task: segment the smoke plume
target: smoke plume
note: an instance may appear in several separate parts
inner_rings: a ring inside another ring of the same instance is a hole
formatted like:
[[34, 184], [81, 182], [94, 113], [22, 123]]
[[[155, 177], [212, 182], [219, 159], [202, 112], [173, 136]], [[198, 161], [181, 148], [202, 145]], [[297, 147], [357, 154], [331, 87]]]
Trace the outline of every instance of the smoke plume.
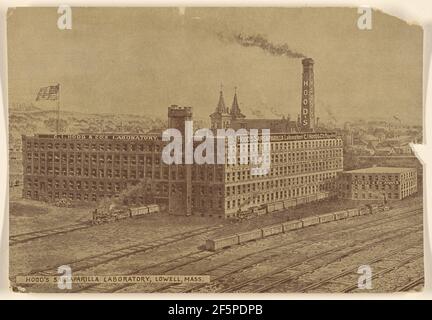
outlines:
[[244, 47], [257, 47], [275, 56], [285, 56], [291, 58], [307, 58], [304, 54], [297, 52], [289, 47], [287, 44], [275, 44], [266, 39], [264, 36], [259, 34], [255, 35], [245, 35], [241, 33], [228, 36], [225, 34], [219, 33], [218, 35], [221, 40], [229, 41], [237, 43]]

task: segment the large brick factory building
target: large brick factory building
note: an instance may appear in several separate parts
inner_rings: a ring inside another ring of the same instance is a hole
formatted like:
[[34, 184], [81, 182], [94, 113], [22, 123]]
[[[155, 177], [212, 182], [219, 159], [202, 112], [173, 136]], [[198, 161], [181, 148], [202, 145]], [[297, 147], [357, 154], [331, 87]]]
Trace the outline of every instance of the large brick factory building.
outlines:
[[[231, 217], [246, 209], [251, 209], [291, 200], [301, 203], [312, 201], [331, 195], [336, 188], [337, 174], [343, 170], [343, 152], [342, 139], [333, 132], [315, 132], [313, 59], [304, 59], [301, 115], [296, 122], [289, 119], [266, 119], [256, 120], [246, 119], [239, 107], [236, 93], [231, 108], [226, 107], [222, 92], [215, 112], [210, 116], [213, 129], [225, 128], [270, 129], [271, 166], [268, 175], [254, 176], [250, 175], [250, 165], [236, 164], [186, 164], [168, 165], [162, 162], [161, 152], [167, 142], [162, 141], [161, 134], [136, 135], [132, 134], [98, 134], [64, 135], [41, 134], [33, 136], [23, 136], [23, 164], [24, 174], [23, 197], [50, 202], [63, 198], [81, 201], [93, 201], [116, 197], [129, 186], [141, 184], [142, 192], [136, 196], [141, 203], [158, 203], [166, 205], [171, 214], [186, 215], [199, 215], [219, 217]], [[172, 106], [168, 110], [168, 128], [177, 128], [184, 133], [184, 122], [192, 119], [192, 108]]]
[[344, 198], [355, 200], [400, 200], [409, 196], [417, 192], [417, 168], [379, 167], [371, 167], [367, 168], [347, 171], [341, 175], [339, 185], [340, 190], [339, 194]]

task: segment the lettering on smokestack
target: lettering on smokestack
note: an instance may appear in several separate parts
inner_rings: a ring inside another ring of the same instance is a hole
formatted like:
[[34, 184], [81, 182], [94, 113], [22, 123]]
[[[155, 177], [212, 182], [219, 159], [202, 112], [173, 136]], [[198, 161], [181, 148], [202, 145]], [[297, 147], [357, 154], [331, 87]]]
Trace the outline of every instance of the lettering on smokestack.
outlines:
[[315, 127], [315, 122], [314, 89], [314, 76], [313, 67], [314, 61], [310, 58], [306, 58], [302, 60], [303, 68], [302, 91], [301, 116], [301, 125], [302, 131], [314, 131]]

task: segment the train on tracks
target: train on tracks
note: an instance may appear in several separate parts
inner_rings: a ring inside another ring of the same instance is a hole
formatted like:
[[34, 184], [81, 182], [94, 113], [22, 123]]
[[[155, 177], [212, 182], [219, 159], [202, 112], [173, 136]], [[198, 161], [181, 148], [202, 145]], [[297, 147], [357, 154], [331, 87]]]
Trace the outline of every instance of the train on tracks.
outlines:
[[315, 225], [362, 215], [370, 214], [374, 214], [381, 211], [388, 210], [388, 208], [383, 205], [371, 204], [357, 208], [356, 208], [318, 215], [305, 217], [297, 220], [292, 220], [278, 224], [271, 225], [245, 232], [213, 239], [208, 239], [205, 244], [206, 250], [215, 251], [250, 241], [262, 239], [266, 237], [291, 231]]
[[[234, 219], [239, 220], [245, 220], [257, 217], [258, 216], [291, 208], [303, 205], [312, 202], [323, 200], [332, 197], [332, 194], [329, 192], [320, 192], [313, 195], [304, 196], [285, 200], [259, 206], [251, 207], [244, 209], [241, 207], [237, 215]], [[244, 203], [245, 208], [249, 203], [251, 199], [250, 199]]]
[[116, 221], [122, 219], [129, 218], [151, 214], [155, 213], [159, 213], [161, 209], [159, 205], [155, 204], [151, 204], [144, 206], [137, 207], [117, 206], [113, 206], [107, 209], [95, 209], [93, 212], [93, 224], [99, 224], [111, 222]]

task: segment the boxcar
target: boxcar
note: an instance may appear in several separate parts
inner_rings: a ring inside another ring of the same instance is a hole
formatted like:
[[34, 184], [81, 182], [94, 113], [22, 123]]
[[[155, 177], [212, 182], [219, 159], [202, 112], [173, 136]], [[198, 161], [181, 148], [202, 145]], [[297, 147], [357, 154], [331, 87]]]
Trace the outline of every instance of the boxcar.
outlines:
[[346, 219], [348, 216], [348, 212], [345, 210], [341, 211], [334, 212], [335, 220], [337, 220]]
[[267, 213], [270, 213], [275, 211], [275, 205], [273, 202], [272, 204], [268, 204], [267, 207]]
[[282, 203], [284, 204], [284, 208], [287, 209], [293, 207], [297, 206], [296, 205], [296, 199], [288, 199], [290, 200], [286, 200]]
[[300, 197], [296, 198], [297, 203], [295, 204], [299, 205], [304, 204], [307, 202], [307, 197], [303, 196], [305, 197]]
[[239, 244], [239, 239], [238, 235], [233, 235], [231, 236], [223, 237], [215, 239], [208, 239], [206, 242], [206, 249], [212, 251], [214, 251], [225, 248], [235, 245]]
[[333, 213], [327, 213], [329, 214], [325, 214], [319, 215], [319, 219], [320, 223], [324, 223], [334, 221], [335, 219], [335, 217]]
[[263, 237], [267, 237], [273, 235], [279, 234], [283, 232], [283, 229], [282, 224], [275, 224], [277, 225], [273, 225], [261, 228]]
[[312, 216], [310, 217], [306, 217], [301, 219], [303, 223], [303, 227], [311, 226], [316, 224], [320, 223], [320, 219], [319, 216]]
[[145, 207], [137, 207], [131, 208], [129, 209], [131, 214], [131, 216], [137, 216], [144, 215], [149, 213], [149, 211], [148, 207], [144, 206]]
[[256, 229], [251, 231], [240, 233], [238, 234], [239, 242], [240, 243], [248, 242], [249, 241], [261, 239], [263, 237], [261, 229]]
[[280, 202], [276, 202], [274, 205], [275, 211], [279, 211], [284, 209], [284, 205], [282, 201]]
[[379, 208], [378, 205], [374, 204], [367, 204], [366, 206], [368, 209], [370, 214], [373, 214], [379, 212]]
[[317, 192], [317, 200], [321, 200], [325, 198], [324, 193], [323, 192], [319, 192], [318, 194]]
[[307, 196], [307, 202], [312, 202], [317, 200], [317, 195], [315, 194], [313, 195], [311, 195]]
[[357, 208], [353, 209], [351, 209], [347, 210], [348, 214], [348, 217], [354, 217], [359, 215], [359, 209]]
[[291, 221], [290, 221], [282, 223], [283, 228], [283, 232], [286, 232], [298, 229], [301, 229], [303, 226], [303, 222], [300, 220], [293, 220]]
[[115, 220], [117, 220], [124, 219], [130, 217], [130, 211], [126, 209], [124, 210], [118, 210], [114, 211], [113, 216], [114, 214]]
[[153, 213], [161, 211], [160, 210], [160, 209], [159, 205], [153, 204], [154, 205], [149, 205], [147, 206], [149, 211], [149, 213]]
[[253, 212], [258, 216], [263, 215], [267, 213], [267, 208], [263, 207], [263, 208], [254, 209]]

